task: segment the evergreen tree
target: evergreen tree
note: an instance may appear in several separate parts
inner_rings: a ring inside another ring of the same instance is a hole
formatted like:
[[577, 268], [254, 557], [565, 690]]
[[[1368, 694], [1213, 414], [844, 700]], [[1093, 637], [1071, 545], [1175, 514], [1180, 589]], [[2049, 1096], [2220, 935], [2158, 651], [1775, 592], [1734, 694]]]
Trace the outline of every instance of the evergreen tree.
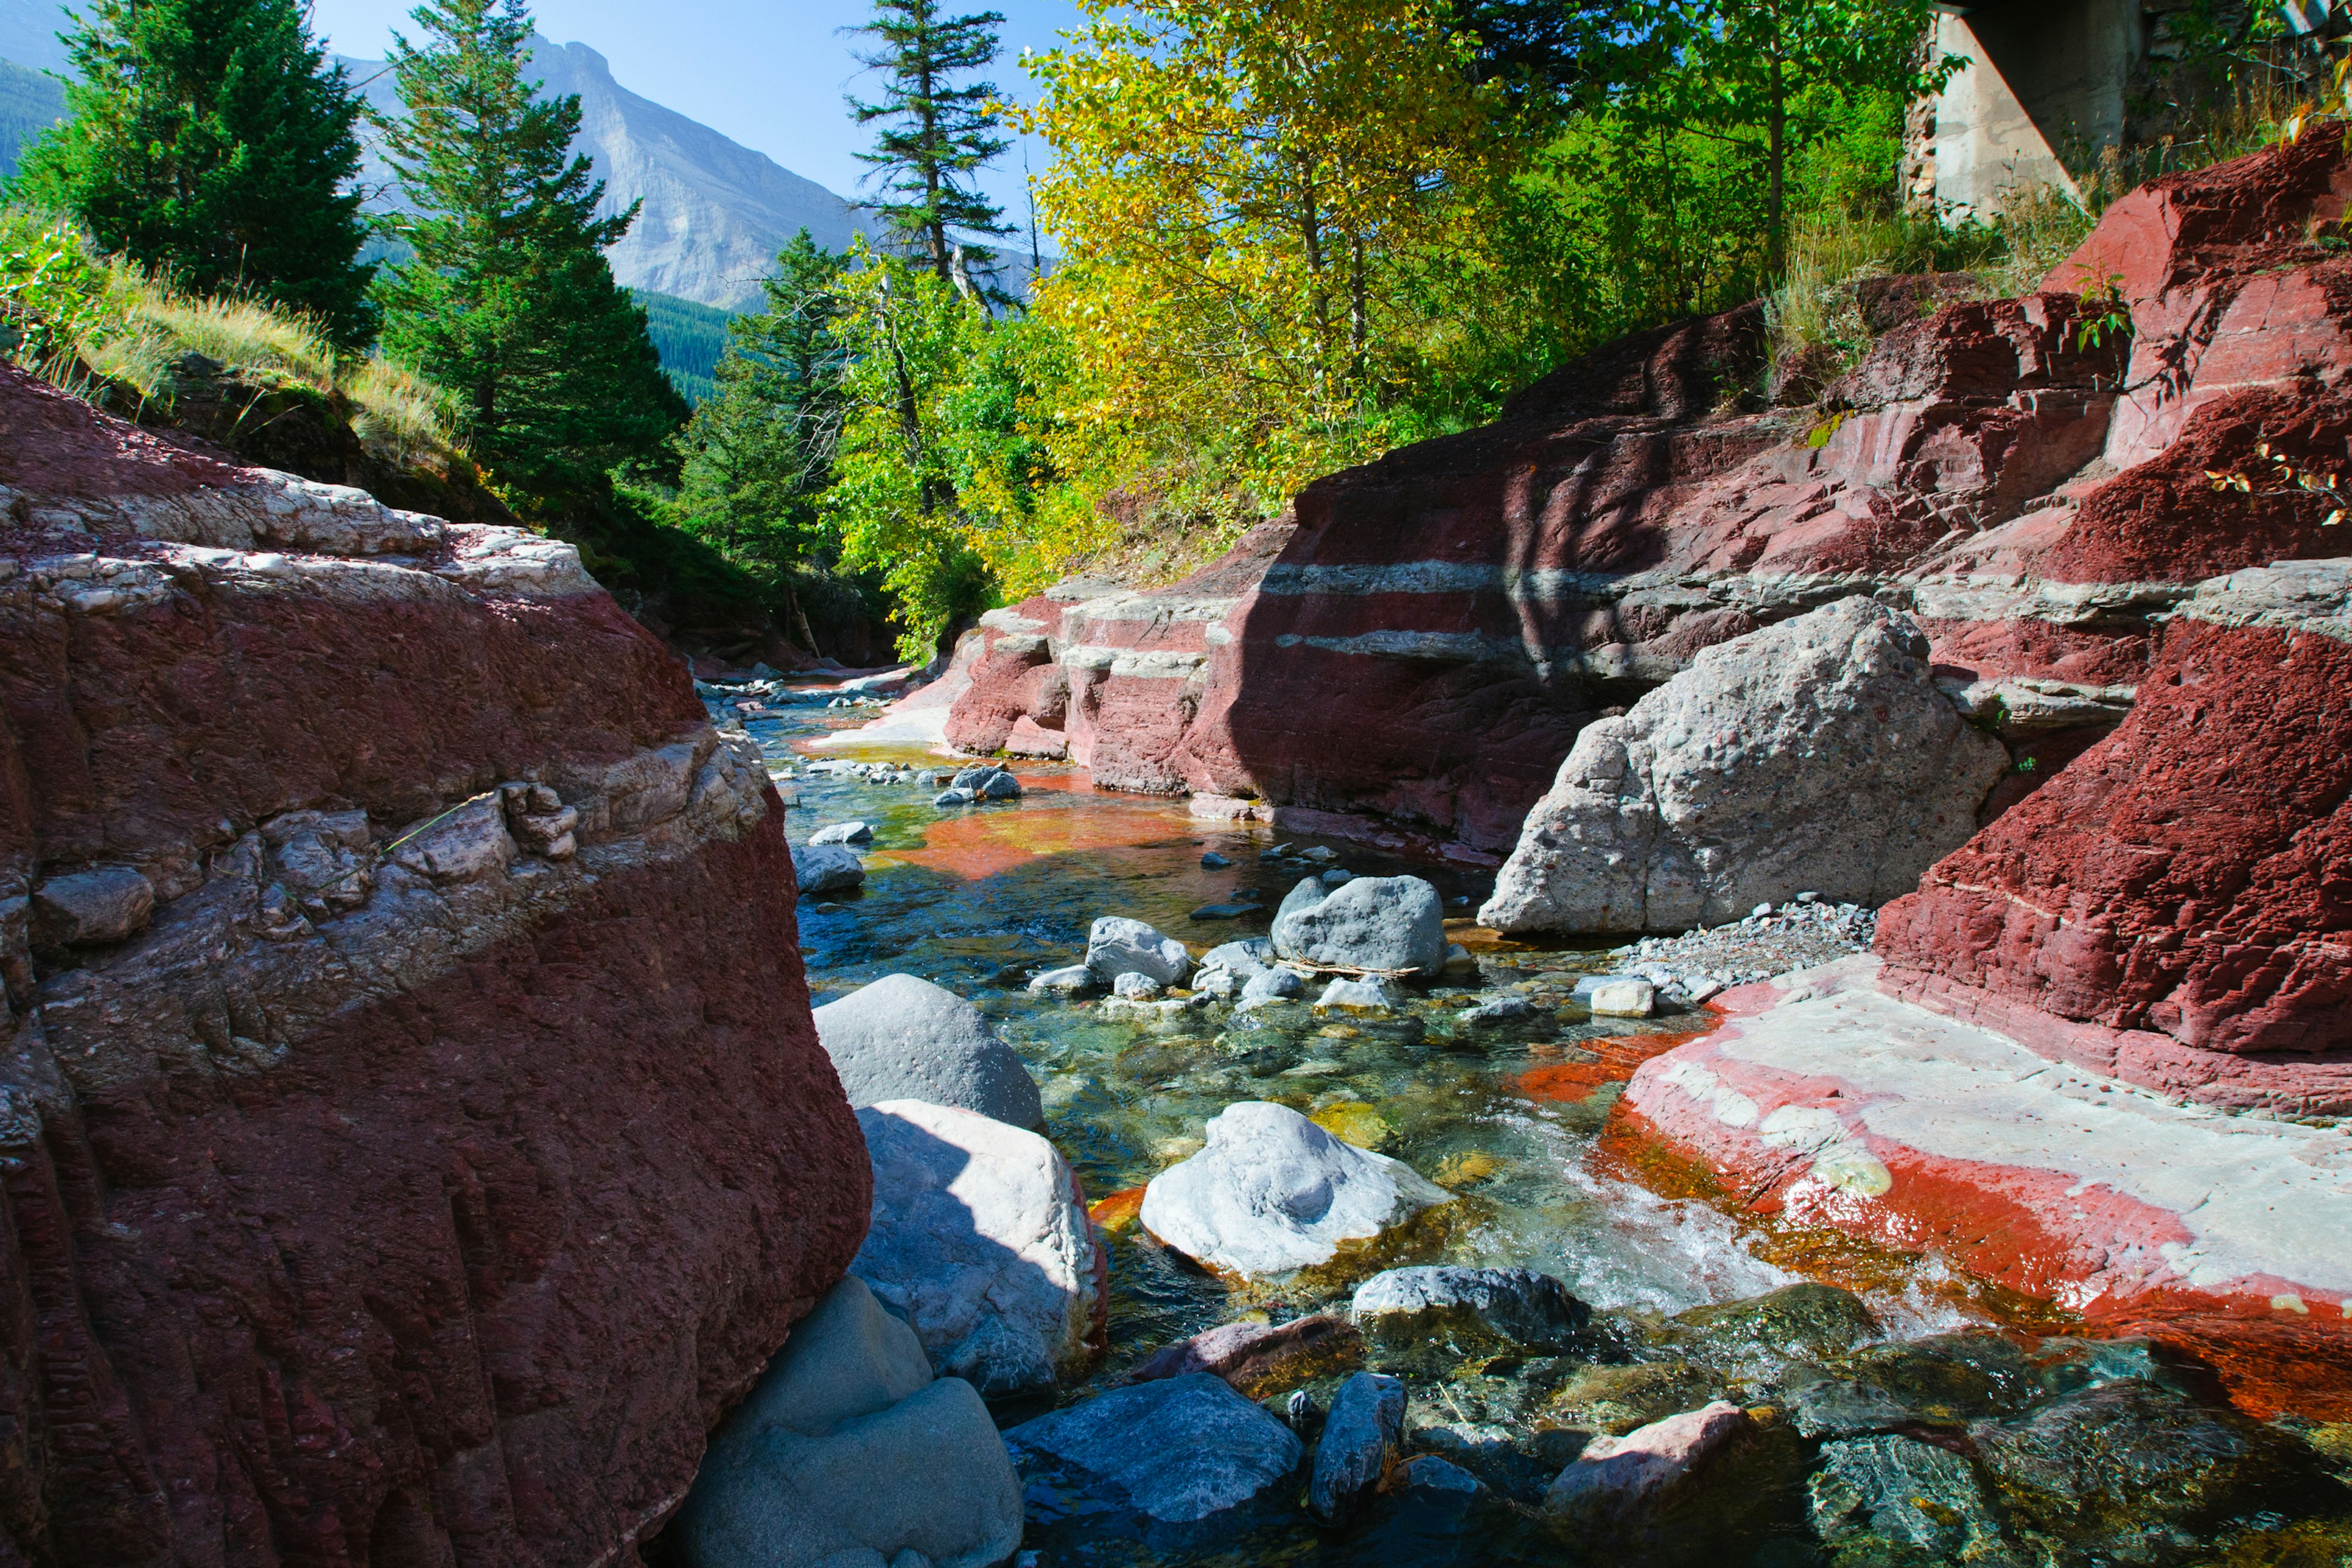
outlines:
[[690, 526], [731, 557], [771, 576], [810, 559], [821, 542], [815, 500], [832, 481], [832, 462], [843, 415], [845, 351], [835, 329], [846, 259], [819, 247], [803, 229], [777, 258], [777, 274], [763, 280], [767, 310], [736, 317], [730, 325], [730, 348], [715, 372], [716, 392], [700, 405], [680, 441], [679, 505]]
[[408, 116], [384, 123], [386, 149], [415, 212], [390, 224], [415, 255], [380, 283], [385, 346], [459, 395], [474, 455], [508, 482], [546, 496], [593, 486], [614, 467], [655, 457], [687, 416], [683, 400], [662, 374], [642, 309], [615, 283], [602, 250], [625, 234], [638, 208], [600, 218], [604, 184], [592, 179], [592, 161], [570, 152], [581, 119], [577, 96], [538, 101], [523, 70], [530, 20], [521, 0], [430, 0], [411, 15], [427, 37], [422, 47], [396, 36], [390, 63]]
[[[954, 85], [956, 79], [984, 68], [998, 57], [1002, 14], [994, 11], [942, 18], [936, 0], [875, 0], [875, 19], [856, 31], [877, 39], [879, 47], [857, 58], [885, 77], [879, 101], [847, 100], [857, 124], [884, 121], [872, 153], [858, 155], [876, 169], [887, 199], [875, 203], [908, 254], [924, 258], [940, 280], [962, 287], [955, 272], [956, 234], [990, 237], [1011, 235], [999, 208], [974, 189], [969, 177], [1010, 145], [992, 130], [997, 121], [988, 107], [998, 89], [987, 81]], [[977, 247], [967, 258], [983, 273], [992, 268], [993, 254]]]
[[367, 287], [373, 269], [354, 260], [366, 233], [352, 183], [362, 158], [354, 129], [361, 105], [341, 67], [329, 68], [296, 0], [95, 0], [68, 43], [81, 79], [68, 88], [72, 116], [27, 152], [14, 188], [19, 198], [58, 206], [77, 216], [101, 246], [171, 273], [181, 286], [205, 293], [248, 292], [318, 315], [342, 342], [363, 342], [373, 330]]

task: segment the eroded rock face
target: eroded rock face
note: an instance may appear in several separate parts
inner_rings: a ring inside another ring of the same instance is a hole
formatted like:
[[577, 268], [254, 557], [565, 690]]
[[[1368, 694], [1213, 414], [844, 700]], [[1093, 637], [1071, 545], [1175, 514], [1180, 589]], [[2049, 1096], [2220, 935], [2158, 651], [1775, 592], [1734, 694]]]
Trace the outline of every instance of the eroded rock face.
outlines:
[[[808, 1024], [780, 811], [761, 769], [710, 732], [683, 670], [584, 575], [568, 545], [386, 510], [362, 494], [202, 458], [0, 369], [0, 959], [9, 1047], [0, 1064], [5, 1231], [0, 1362], [13, 1417], [0, 1438], [0, 1555], [68, 1565], [166, 1561], [578, 1563], [625, 1556], [685, 1490], [709, 1428], [848, 1263], [864, 1228], [869, 1182], [854, 1120]], [[153, 900], [138, 928], [94, 946], [35, 937], [34, 890], [100, 869], [135, 871]]]
[[[2340, 1240], [2352, 1221], [2352, 1157], [2338, 1129], [2273, 1117], [2217, 1115], [2131, 1084], [2186, 1048], [2159, 1035], [2124, 1044], [2121, 1057], [2054, 1063], [2022, 1042], [1888, 995], [1874, 958], [1860, 954], [1772, 984], [1737, 988], [1717, 1000], [1731, 1016], [1720, 1029], [1642, 1064], [1622, 1100], [1643, 1125], [1736, 1183], [1749, 1209], [1858, 1234], [1879, 1245], [1933, 1250], [1954, 1266], [2037, 1298], [2063, 1301], [2110, 1333], [2142, 1333], [2185, 1347], [2217, 1370], [2242, 1407], [2264, 1417], [2288, 1408], [2330, 1422], [2352, 1415], [2352, 1268]], [[1685, 1314], [1716, 1354], [1739, 1359], [1793, 1342], [1838, 1352], [1875, 1331], [1858, 1301], [1805, 1284], [1751, 1303]], [[2258, 1088], [2251, 1075], [2213, 1082], [2209, 1095]]]
[[2011, 761], [2000, 742], [1969, 725], [1929, 677], [1927, 639], [1906, 617], [1857, 596], [1702, 652], [1691, 666], [1619, 718], [1601, 721], [1582, 731], [1480, 912], [1480, 923], [1506, 931], [1642, 931], [1718, 925], [1803, 891], [1873, 907], [1916, 886], [1921, 871], [1976, 833], [1977, 811]]

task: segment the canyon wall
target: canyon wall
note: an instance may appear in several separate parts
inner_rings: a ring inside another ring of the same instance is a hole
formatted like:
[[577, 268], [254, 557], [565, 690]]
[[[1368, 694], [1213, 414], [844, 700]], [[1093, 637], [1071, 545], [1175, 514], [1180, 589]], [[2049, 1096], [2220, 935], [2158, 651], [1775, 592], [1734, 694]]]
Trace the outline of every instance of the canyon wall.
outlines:
[[0, 1064], [0, 1563], [407, 1564], [625, 1563], [691, 1481], [706, 1433], [856, 1251], [870, 1197], [862, 1139], [809, 1021], [780, 806], [759, 762], [712, 733], [683, 669], [582, 572], [571, 547], [507, 529], [457, 526], [165, 441], [16, 374], [0, 378], [0, 958], [8, 1050]]
[[1741, 412], [1740, 392], [1761, 379], [1766, 342], [1758, 307], [1629, 338], [1528, 388], [1492, 426], [1407, 448], [1307, 487], [1290, 516], [1188, 583], [1140, 593], [1080, 579], [987, 619], [961, 653], [972, 679], [946, 731], [964, 749], [1072, 755], [1113, 786], [1232, 796], [1419, 827], [1467, 854], [1507, 851], [1581, 727], [1685, 668], [1697, 650], [1857, 593], [1908, 613], [1928, 635], [1937, 683], [2009, 747], [2015, 765], [1981, 806], [1979, 835], [1887, 910], [1880, 941], [1892, 990], [2142, 1082], [2228, 1105], [2338, 1115], [2352, 1108], [2352, 731], [2347, 731], [2352, 493], [2352, 263], [2339, 232], [2352, 167], [2331, 130], [2222, 165], [2156, 182], [2113, 205], [2080, 251], [2023, 299], [1950, 304], [1890, 330], [1811, 407]]

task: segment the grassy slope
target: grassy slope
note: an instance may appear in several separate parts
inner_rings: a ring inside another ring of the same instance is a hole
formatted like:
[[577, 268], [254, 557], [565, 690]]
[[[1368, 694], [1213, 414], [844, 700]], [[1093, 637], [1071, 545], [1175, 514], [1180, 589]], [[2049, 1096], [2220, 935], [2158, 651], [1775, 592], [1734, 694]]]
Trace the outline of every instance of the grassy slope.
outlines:
[[653, 291], [632, 289], [631, 296], [647, 310], [649, 333], [658, 352], [662, 366], [680, 393], [691, 403], [698, 403], [714, 390], [713, 374], [727, 344], [727, 325], [732, 313], [724, 310]]

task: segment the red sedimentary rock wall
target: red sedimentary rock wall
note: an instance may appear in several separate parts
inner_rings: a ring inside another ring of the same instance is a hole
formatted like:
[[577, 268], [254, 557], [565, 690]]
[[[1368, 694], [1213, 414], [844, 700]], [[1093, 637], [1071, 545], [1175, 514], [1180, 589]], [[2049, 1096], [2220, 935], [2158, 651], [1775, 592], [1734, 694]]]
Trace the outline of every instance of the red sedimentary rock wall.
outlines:
[[870, 1198], [862, 1140], [808, 1018], [781, 815], [761, 767], [711, 733], [683, 671], [584, 575], [568, 547], [510, 531], [456, 527], [169, 444], [4, 370], [0, 378], [0, 1562], [102, 1564], [579, 1564], [625, 1562], [691, 1481], [706, 1432], [856, 1252]]
[[2352, 263], [2338, 253], [2352, 164], [2332, 128], [2227, 164], [2157, 182], [2113, 205], [2077, 255], [2021, 300], [1953, 303], [1888, 331], [1815, 408], [1738, 413], [1729, 395], [1761, 374], [1762, 322], [1753, 309], [1629, 339], [1529, 388], [1488, 428], [1411, 447], [1308, 486], [1287, 519], [1192, 582], [1145, 593], [1077, 581], [987, 620], [964, 652], [975, 678], [949, 725], [951, 741], [1090, 760], [1101, 783], [1388, 817], [1484, 851], [1506, 850], [1585, 721], [1675, 674], [1700, 648], [1857, 592], [1907, 610], [1930, 636], [1937, 680], [2018, 759], [1980, 811], [1981, 834], [1885, 912], [1886, 983], [1916, 999], [2131, 1067], [2142, 1080], [2233, 1104], [2322, 1110], [2351, 1094], [2352, 997], [2352, 868], [2347, 862], [2346, 659], [2352, 635]]

